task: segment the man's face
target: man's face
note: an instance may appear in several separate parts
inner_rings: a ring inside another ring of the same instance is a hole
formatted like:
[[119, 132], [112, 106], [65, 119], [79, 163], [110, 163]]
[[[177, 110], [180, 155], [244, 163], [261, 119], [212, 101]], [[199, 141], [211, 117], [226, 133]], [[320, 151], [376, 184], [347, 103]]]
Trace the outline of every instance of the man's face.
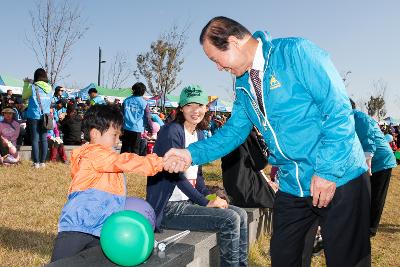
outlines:
[[213, 45], [207, 38], [203, 44], [203, 49], [205, 53], [209, 59], [216, 63], [218, 70], [224, 70], [230, 72], [236, 76], [240, 76], [247, 71], [246, 58], [238, 43], [235, 43], [236, 37], [228, 37], [232, 40], [229, 43], [228, 49], [225, 51], [220, 50]]
[[13, 92], [12, 94], [12, 90], [7, 90], [7, 94], [8, 96], [12, 96]]

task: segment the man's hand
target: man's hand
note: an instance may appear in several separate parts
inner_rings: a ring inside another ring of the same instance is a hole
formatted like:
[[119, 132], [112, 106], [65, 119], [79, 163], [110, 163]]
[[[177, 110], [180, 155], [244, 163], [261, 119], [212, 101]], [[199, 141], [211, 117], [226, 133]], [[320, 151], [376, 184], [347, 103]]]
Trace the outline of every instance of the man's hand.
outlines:
[[172, 148], [165, 154], [163, 158], [164, 164], [164, 169], [171, 173], [173, 172], [177, 173], [185, 170], [189, 167], [192, 161], [192, 159], [190, 153], [187, 149], [178, 149]]
[[370, 176], [372, 176], [372, 168], [371, 170], [372, 162], [372, 157], [367, 157], [366, 159], [366, 163], [368, 167], [367, 175], [368, 174]]
[[217, 196], [216, 199], [209, 201], [209, 204], [208, 202], [207, 207], [215, 208], [219, 208], [224, 209], [228, 208], [228, 203], [223, 199]]
[[336, 183], [327, 180], [318, 176], [314, 175], [312, 178], [311, 185], [311, 195], [313, 198], [313, 205], [316, 206], [318, 205], [318, 208], [327, 207], [330, 202], [333, 198], [335, 193], [336, 187]]
[[177, 173], [186, 170], [185, 165], [186, 167], [186, 164], [182, 159], [178, 157], [173, 155], [174, 156], [170, 156], [167, 160], [164, 156], [163, 161], [163, 169], [171, 173]]

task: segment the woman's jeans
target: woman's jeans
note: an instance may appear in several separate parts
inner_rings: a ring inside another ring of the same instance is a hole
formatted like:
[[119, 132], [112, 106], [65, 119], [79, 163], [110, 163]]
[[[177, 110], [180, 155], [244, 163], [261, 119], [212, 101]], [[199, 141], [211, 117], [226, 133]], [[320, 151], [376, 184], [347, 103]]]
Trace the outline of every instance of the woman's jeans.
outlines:
[[230, 205], [228, 209], [210, 208], [193, 204], [191, 201], [171, 201], [166, 205], [162, 222], [162, 227], [172, 229], [200, 231], [217, 231], [218, 242], [220, 253], [220, 266], [247, 266], [248, 243], [247, 222], [247, 215], [246, 211], [235, 206]]
[[[33, 162], [36, 163], [44, 163], [47, 157], [48, 144], [47, 141], [47, 131], [48, 130], [43, 127], [43, 121], [40, 119], [28, 119], [27, 122], [29, 126], [31, 137], [32, 146]], [[40, 145], [40, 150], [39, 147], [39, 143]], [[40, 157], [39, 159], [39, 155], [40, 153]], [[41, 153], [38, 152], [40, 151]]]

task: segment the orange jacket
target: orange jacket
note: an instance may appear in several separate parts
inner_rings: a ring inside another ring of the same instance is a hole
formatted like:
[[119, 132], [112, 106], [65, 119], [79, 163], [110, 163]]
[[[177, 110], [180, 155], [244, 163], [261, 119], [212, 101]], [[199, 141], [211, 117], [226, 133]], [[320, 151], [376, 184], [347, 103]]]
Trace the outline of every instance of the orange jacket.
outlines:
[[71, 157], [71, 171], [72, 181], [68, 191], [68, 200], [63, 209], [60, 217], [59, 226], [59, 232], [64, 231], [77, 231], [99, 236], [104, 222], [110, 215], [124, 209], [126, 194], [126, 189], [125, 178], [122, 172], [143, 174], [145, 176], [152, 176], [163, 169], [162, 163], [162, 159], [155, 154], [150, 154], [144, 157], [129, 153], [118, 154], [110, 148], [97, 144], [87, 144], [73, 150]]
[[118, 154], [111, 149], [99, 144], [87, 144], [73, 150], [71, 156], [71, 171], [72, 181], [68, 192], [69, 194], [76, 191], [82, 191], [90, 188], [94, 188], [114, 194], [121, 195], [126, 194], [123, 173], [134, 173], [141, 174], [145, 176], [152, 176], [162, 170], [162, 159], [155, 154], [150, 154], [144, 157], [131, 153], [126, 153]]

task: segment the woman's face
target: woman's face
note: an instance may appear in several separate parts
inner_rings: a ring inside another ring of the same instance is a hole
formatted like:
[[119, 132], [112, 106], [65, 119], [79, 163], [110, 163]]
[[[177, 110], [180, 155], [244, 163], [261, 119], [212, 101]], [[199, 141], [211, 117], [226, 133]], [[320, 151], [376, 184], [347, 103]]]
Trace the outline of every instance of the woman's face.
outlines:
[[182, 110], [185, 121], [191, 124], [196, 125], [202, 121], [206, 112], [207, 107], [206, 106], [206, 105], [195, 103], [190, 103], [181, 108], [183, 109]]
[[6, 112], [3, 113], [4, 119], [4, 121], [9, 122], [10, 122], [14, 119], [13, 118], [14, 113]]

